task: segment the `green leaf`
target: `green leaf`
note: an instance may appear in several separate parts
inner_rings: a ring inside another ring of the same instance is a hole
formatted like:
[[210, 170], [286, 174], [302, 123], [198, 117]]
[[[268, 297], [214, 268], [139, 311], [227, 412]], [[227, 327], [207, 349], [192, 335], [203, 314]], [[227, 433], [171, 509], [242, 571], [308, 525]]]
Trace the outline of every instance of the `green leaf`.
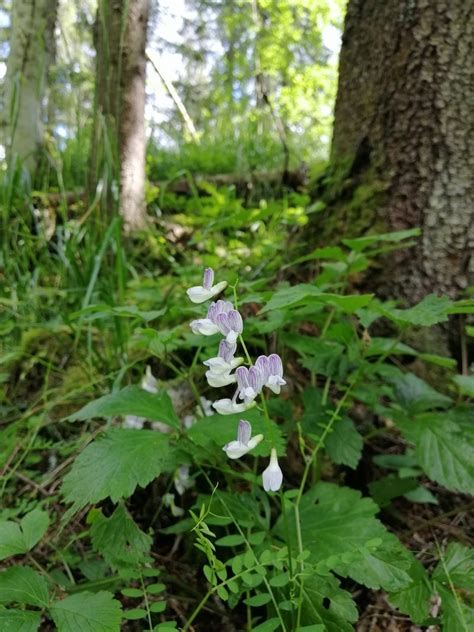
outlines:
[[360, 252], [380, 242], [389, 243], [398, 243], [406, 239], [419, 236], [422, 231], [418, 228], [409, 229], [380, 234], [370, 235], [358, 238], [350, 239], [343, 239], [342, 243], [353, 250]]
[[439, 553], [441, 558], [432, 576], [436, 590], [442, 599], [442, 613], [443, 629], [448, 631], [471, 632], [474, 628], [474, 610], [471, 597], [474, 592], [474, 550], [459, 543], [451, 543], [445, 553]]
[[26, 604], [43, 607], [47, 606], [49, 600], [48, 589], [45, 579], [36, 573], [32, 568], [28, 567], [14, 566], [0, 573], [0, 603], [13, 603]]
[[178, 466], [175, 449], [171, 446], [169, 436], [150, 430], [111, 429], [101, 438], [89, 444], [76, 459], [71, 470], [64, 478], [62, 493], [66, 502], [74, 504], [69, 512], [74, 512], [90, 503], [96, 503], [109, 496], [113, 502], [130, 496], [138, 485], [144, 487], [164, 471], [172, 471]]
[[452, 402], [451, 398], [438, 392], [425, 382], [412, 373], [408, 373], [401, 377], [393, 380], [395, 387], [395, 393], [398, 401], [403, 408], [410, 414], [414, 414], [437, 408], [447, 408]]
[[151, 603], [149, 607], [150, 611], [154, 613], [161, 613], [165, 611], [166, 609], [166, 602], [164, 601], [158, 601]]
[[455, 596], [451, 590], [435, 582], [435, 588], [441, 599], [442, 605], [442, 615], [441, 619], [444, 632], [473, 632], [474, 628], [474, 608], [467, 600], [465, 601]]
[[326, 438], [324, 447], [331, 460], [336, 463], [346, 465], [354, 469], [356, 468], [362, 454], [363, 444], [363, 438], [357, 430], [352, 419], [345, 417], [333, 424], [333, 430]]
[[271, 601], [271, 595], [267, 593], [260, 593], [244, 600], [244, 604], [254, 607], [260, 607], [267, 604]]
[[244, 536], [237, 534], [228, 535], [216, 540], [215, 544], [219, 546], [228, 547], [239, 546], [245, 542]]
[[[340, 574], [350, 576], [356, 581], [374, 589], [382, 587], [386, 590], [398, 590], [412, 582], [407, 572], [412, 563], [412, 556], [393, 535], [389, 533], [375, 515], [380, 508], [369, 498], [362, 498], [359, 492], [345, 487], [339, 487], [333, 484], [320, 482], [311, 489], [303, 496], [300, 506], [300, 515], [302, 542], [303, 548], [309, 550], [311, 554], [310, 560], [322, 571], [334, 570]], [[293, 544], [297, 542], [293, 511], [289, 511], [287, 516], [290, 528], [290, 539]], [[276, 532], [285, 541], [284, 518], [280, 517], [275, 527]]]
[[358, 619], [357, 608], [350, 594], [340, 588], [339, 581], [331, 575], [325, 576], [313, 575], [305, 580], [304, 587], [302, 611], [302, 624], [323, 624], [325, 632], [353, 632], [353, 625]]
[[276, 309], [280, 309], [284, 310], [292, 306], [302, 303], [309, 297], [317, 296], [321, 294], [321, 290], [314, 285], [306, 284], [300, 284], [290, 287], [285, 287], [275, 292], [268, 303], [264, 306], [260, 312], [261, 314]]
[[402, 496], [408, 492], [412, 491], [418, 487], [418, 482], [413, 478], [401, 478], [395, 475], [390, 475], [369, 483], [369, 488], [371, 496], [380, 507], [388, 506], [392, 499]]
[[143, 564], [149, 560], [148, 556], [152, 541], [150, 536], [141, 531], [123, 505], [119, 505], [109, 518], [105, 517], [100, 510], [92, 510], [89, 515], [88, 522], [92, 523], [91, 532], [92, 547], [100, 553], [111, 567], [115, 569], [126, 567], [134, 567]]
[[125, 588], [121, 590], [121, 594], [127, 597], [134, 598], [142, 598], [143, 596], [143, 590], [135, 588]]
[[32, 549], [43, 536], [49, 525], [49, 518], [47, 513], [38, 509], [36, 509], [25, 515], [18, 524], [12, 521], [4, 521], [0, 522], [0, 560], [4, 559], [11, 556], [25, 553]]
[[453, 303], [448, 297], [439, 297], [432, 294], [427, 296], [419, 304], [407, 309], [399, 309], [391, 306], [385, 303], [379, 305], [379, 310], [382, 315], [400, 325], [408, 325], [428, 327], [448, 320], [450, 309]]
[[145, 609], [141, 608], [133, 608], [135, 609], [130, 609], [126, 610], [122, 613], [124, 618], [128, 620], [138, 620], [146, 617], [147, 616], [147, 612]]
[[474, 548], [470, 548], [456, 542], [450, 543], [446, 551], [443, 555], [443, 559], [438, 564], [433, 573], [432, 578], [437, 581], [448, 586], [450, 579], [454, 586], [462, 589], [468, 592], [474, 592]]
[[41, 617], [40, 613], [33, 612], [29, 611], [9, 609], [10, 610], [0, 610], [0, 629], [6, 632], [37, 632], [41, 622]]
[[420, 465], [428, 477], [451, 490], [474, 494], [474, 447], [472, 438], [462, 426], [456, 422], [455, 414], [451, 411], [447, 413], [426, 413], [419, 415], [413, 419], [399, 419], [398, 424], [407, 440], [415, 445], [416, 455]]
[[147, 594], [148, 593], [152, 595], [158, 595], [165, 591], [167, 589], [166, 588], [165, 584], [161, 583], [156, 583], [148, 585], [146, 587]]
[[77, 318], [81, 318], [85, 321], [91, 321], [110, 316], [114, 316], [134, 318], [148, 322], [153, 320], [165, 314], [168, 309], [165, 307], [158, 310], [141, 310], [134, 305], [126, 306], [113, 306], [105, 304], [98, 304], [96, 305], [91, 305], [79, 311], [70, 314], [69, 318], [72, 320]]
[[175, 428], [180, 428], [179, 419], [174, 410], [170, 397], [166, 392], [152, 393], [144, 390], [138, 386], [129, 386], [119, 391], [111, 393], [89, 403], [77, 412], [68, 417], [68, 421], [88, 420], [94, 418], [99, 418], [117, 416], [134, 415], [145, 418], [151, 421], [159, 421]]
[[413, 623], [420, 624], [424, 622], [428, 617], [430, 612], [431, 598], [434, 591], [430, 583], [426, 572], [422, 565], [416, 560], [411, 568], [410, 573], [414, 580], [412, 584], [396, 593], [392, 593], [389, 597], [390, 602], [398, 608], [402, 612], [409, 615]]
[[273, 632], [280, 627], [280, 621], [278, 617], [272, 617], [274, 618], [268, 619], [264, 622], [253, 628], [252, 627], [253, 632]]
[[457, 375], [453, 377], [453, 380], [459, 388], [460, 393], [474, 399], [474, 376]]
[[112, 593], [101, 591], [97, 593], [82, 592], [69, 596], [62, 600], [53, 603], [50, 609], [51, 615], [57, 627], [59, 632], [119, 632], [121, 620], [121, 607], [120, 602], [114, 599]]

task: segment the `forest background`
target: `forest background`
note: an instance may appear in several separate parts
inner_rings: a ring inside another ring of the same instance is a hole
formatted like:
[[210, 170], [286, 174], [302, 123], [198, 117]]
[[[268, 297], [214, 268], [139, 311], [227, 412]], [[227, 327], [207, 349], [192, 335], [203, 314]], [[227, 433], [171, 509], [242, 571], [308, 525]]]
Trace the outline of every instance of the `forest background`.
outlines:
[[[86, 0], [14, 0], [0, 3], [0, 192], [1, 234], [0, 273], [0, 491], [0, 630], [230, 630], [322, 632], [361, 630], [469, 632], [474, 629], [474, 568], [472, 508], [474, 477], [472, 340], [474, 304], [474, 0], [466, 0], [301, 0]], [[234, 333], [244, 367], [276, 366], [258, 382], [241, 386], [233, 359], [219, 378], [203, 364], [217, 354], [218, 335], [233, 336], [221, 321], [210, 339], [201, 322], [208, 308], [189, 303], [186, 290], [202, 283], [203, 270], [211, 268], [227, 291], [206, 296], [227, 299], [244, 320]], [[236, 398], [215, 401], [215, 389], [237, 381]], [[235, 433], [243, 458], [228, 461]], [[246, 439], [242, 418], [264, 439]], [[270, 474], [283, 471], [283, 482], [267, 487]]]

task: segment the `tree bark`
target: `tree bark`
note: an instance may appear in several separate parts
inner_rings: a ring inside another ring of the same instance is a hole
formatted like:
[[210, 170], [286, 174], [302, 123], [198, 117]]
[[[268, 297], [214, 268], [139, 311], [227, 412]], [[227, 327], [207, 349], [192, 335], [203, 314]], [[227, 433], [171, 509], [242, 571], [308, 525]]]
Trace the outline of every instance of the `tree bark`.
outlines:
[[404, 297], [412, 304], [430, 291], [456, 296], [474, 281], [474, 0], [349, 0], [340, 61], [340, 73], [332, 151], [332, 163], [341, 167], [358, 189], [361, 204], [344, 202], [339, 204], [331, 221], [348, 232], [361, 234], [374, 228], [393, 230], [421, 227], [422, 237], [414, 248], [399, 253], [388, 262], [383, 275], [388, 294]]
[[33, 177], [36, 169], [41, 148], [43, 144], [43, 111], [48, 73], [51, 60], [54, 55], [54, 31], [57, 15], [57, 0], [15, 0], [13, 4], [10, 49], [7, 66], [5, 93], [7, 140], [7, 160], [11, 165], [18, 158]]
[[[149, 0], [99, 0], [94, 38], [97, 55], [96, 110], [91, 157], [91, 176], [89, 189], [94, 191], [99, 179], [107, 179], [106, 186], [111, 187], [113, 176], [108, 168], [111, 161], [113, 170], [120, 180], [120, 212], [124, 219], [125, 232], [129, 232], [146, 225], [145, 191], [145, 155], [146, 143], [144, 114], [145, 110], [146, 41], [149, 12]], [[107, 157], [102, 151], [105, 130], [110, 150]], [[109, 195], [109, 206], [113, 202]]]

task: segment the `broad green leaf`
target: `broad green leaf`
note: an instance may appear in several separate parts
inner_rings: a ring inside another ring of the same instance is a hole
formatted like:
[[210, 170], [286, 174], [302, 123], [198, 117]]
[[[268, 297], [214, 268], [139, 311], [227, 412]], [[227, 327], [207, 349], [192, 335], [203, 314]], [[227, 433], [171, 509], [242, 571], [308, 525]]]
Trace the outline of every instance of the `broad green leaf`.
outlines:
[[342, 243], [353, 250], [360, 252], [380, 242], [387, 243], [398, 243], [406, 239], [419, 236], [422, 231], [418, 228], [409, 229], [380, 234], [370, 235], [358, 238], [350, 239], [343, 239]]
[[433, 573], [432, 578], [442, 584], [449, 585], [449, 578], [455, 587], [457, 587], [469, 592], [474, 592], [474, 548], [470, 548], [461, 544], [456, 542], [451, 542], [443, 556], [443, 560], [439, 562]]
[[117, 569], [125, 567], [135, 567], [149, 560], [148, 556], [152, 541], [151, 537], [140, 530], [124, 506], [120, 504], [109, 518], [105, 517], [100, 510], [91, 510], [88, 520], [91, 524], [91, 539], [94, 550], [100, 553], [111, 567]]
[[457, 375], [452, 379], [458, 387], [460, 392], [464, 395], [466, 395], [471, 398], [474, 398], [474, 376]]
[[448, 320], [449, 310], [452, 305], [452, 301], [446, 297], [439, 297], [432, 294], [427, 296], [419, 304], [407, 309], [399, 309], [386, 304], [380, 304], [378, 308], [381, 314], [400, 325], [408, 325], [428, 327]]
[[[355, 580], [371, 588], [383, 588], [387, 590], [397, 590], [409, 584], [411, 580], [407, 572], [412, 563], [412, 557], [393, 535], [389, 533], [375, 515], [380, 509], [370, 498], [362, 498], [359, 492], [345, 487], [339, 487], [333, 484], [320, 482], [311, 489], [303, 496], [300, 506], [300, 518], [303, 549], [308, 549], [311, 554], [311, 560], [321, 572], [333, 570], [340, 574], [350, 576]], [[287, 516], [290, 527], [290, 539], [295, 547], [297, 540], [293, 511], [289, 511]], [[276, 533], [286, 541], [284, 522], [281, 516], [275, 526]]]
[[[222, 449], [225, 444], [236, 439], [238, 424], [240, 419], [244, 418], [252, 424], [252, 435], [263, 434], [264, 438], [258, 446], [249, 453], [250, 456], [269, 456], [272, 446], [267, 423], [260, 412], [255, 408], [247, 411], [243, 414], [221, 415], [216, 414], [211, 416], [198, 418], [194, 424], [187, 431], [187, 436], [197, 445], [215, 451], [219, 454], [223, 454]], [[273, 423], [273, 433], [278, 454], [284, 454], [286, 444], [277, 425]]]
[[4, 521], [0, 522], [0, 560], [4, 559], [11, 556], [25, 553], [32, 549], [43, 536], [49, 525], [49, 518], [47, 513], [39, 509], [35, 509], [23, 517], [19, 524], [12, 521]]
[[451, 490], [474, 494], [474, 445], [471, 438], [460, 424], [456, 423], [454, 414], [450, 410], [449, 413], [426, 413], [419, 415], [412, 419], [403, 418], [397, 421], [407, 440], [414, 444], [418, 461], [428, 477]]
[[397, 592], [391, 594], [389, 597], [390, 602], [398, 608], [402, 612], [409, 615], [413, 623], [420, 624], [424, 622], [429, 616], [432, 595], [434, 591], [426, 572], [422, 565], [416, 560], [409, 572], [415, 581], [407, 587]]
[[260, 607], [270, 602], [271, 598], [270, 594], [266, 593], [260, 593], [244, 600], [244, 603], [249, 606], [256, 607]]
[[454, 302], [449, 310], [450, 314], [474, 314], [474, 299], [464, 299]]
[[371, 495], [377, 504], [381, 507], [388, 505], [395, 498], [402, 496], [408, 492], [415, 490], [419, 485], [415, 478], [401, 478], [395, 475], [390, 475], [369, 483], [369, 489]]
[[372, 337], [365, 353], [366, 357], [385, 355], [410, 355], [417, 356], [418, 352], [411, 347], [399, 341], [390, 338]]
[[322, 293], [320, 289], [313, 285], [307, 284], [299, 284], [294, 286], [286, 287], [276, 291], [260, 312], [261, 314], [275, 309], [282, 309], [284, 310], [292, 306], [297, 305], [305, 301], [309, 297], [319, 296]]
[[407, 373], [403, 377], [394, 379], [395, 393], [398, 401], [405, 411], [410, 414], [414, 414], [437, 408], [447, 408], [452, 402], [451, 398], [438, 392], [423, 380], [411, 373]]
[[333, 431], [327, 436], [324, 446], [327, 453], [331, 460], [338, 464], [346, 465], [354, 469], [356, 468], [362, 454], [363, 444], [363, 438], [357, 430], [352, 419], [345, 417], [333, 424]]
[[352, 632], [354, 623], [358, 620], [357, 608], [350, 594], [340, 588], [338, 580], [333, 575], [323, 576], [315, 574], [305, 579], [302, 610], [302, 624], [322, 624], [325, 632]]
[[180, 423], [168, 394], [164, 392], [154, 394], [146, 391], [138, 386], [130, 386], [114, 393], [111, 393], [89, 403], [77, 412], [68, 417], [68, 421], [74, 421], [116, 416], [134, 415], [145, 418], [151, 421], [160, 421], [174, 428], [179, 428]]
[[7, 610], [0, 610], [0, 630], [5, 630], [5, 632], [37, 632], [41, 622], [41, 617], [40, 613], [30, 611], [9, 609]]
[[308, 346], [305, 356], [300, 361], [301, 365], [314, 373], [343, 380], [347, 373], [349, 366], [348, 358], [345, 352], [345, 347], [339, 343], [331, 340], [323, 340], [315, 338], [312, 344]]
[[138, 485], [144, 487], [163, 472], [168, 472], [177, 468], [176, 450], [171, 446], [169, 436], [150, 430], [111, 429], [104, 436], [89, 444], [76, 459], [70, 472], [65, 476], [62, 488], [62, 494], [66, 502], [74, 504], [70, 511], [74, 512], [88, 504], [96, 503], [109, 496], [113, 502], [130, 496]]
[[420, 485], [412, 490], [404, 494], [404, 497], [411, 502], [416, 503], [425, 504], [439, 504], [439, 503], [435, 495], [426, 487], [422, 485]]
[[45, 579], [29, 567], [16, 566], [8, 569], [0, 573], [0, 603], [10, 603], [27, 604], [35, 606], [45, 607], [49, 602], [48, 588]]
[[442, 605], [442, 614], [441, 619], [443, 632], [474, 632], [474, 607], [470, 604], [468, 600], [464, 601], [458, 594], [456, 597], [450, 589], [435, 582], [435, 588], [438, 595], [440, 596]]
[[52, 604], [50, 609], [51, 615], [57, 627], [59, 632], [119, 632], [121, 620], [121, 607], [120, 602], [114, 599], [112, 593], [101, 591], [97, 593], [82, 592], [69, 596]]

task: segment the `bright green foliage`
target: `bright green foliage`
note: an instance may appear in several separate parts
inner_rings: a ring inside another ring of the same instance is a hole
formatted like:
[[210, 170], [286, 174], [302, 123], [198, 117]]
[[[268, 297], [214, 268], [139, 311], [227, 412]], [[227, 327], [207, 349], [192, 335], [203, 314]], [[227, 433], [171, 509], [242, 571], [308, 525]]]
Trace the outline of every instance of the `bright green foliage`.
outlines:
[[4, 610], [0, 609], [0, 629], [8, 630], [8, 632], [37, 632], [41, 622], [41, 614], [30, 611], [8, 609], [10, 610]]
[[40, 541], [47, 529], [49, 524], [48, 514], [42, 510], [36, 509], [25, 515], [21, 520], [20, 524], [10, 521], [4, 521], [0, 522], [0, 559], [4, 559], [11, 556], [28, 552]]
[[326, 439], [324, 445], [326, 451], [331, 460], [338, 464], [343, 464], [355, 469], [362, 455], [363, 443], [363, 438], [357, 430], [352, 420], [346, 417], [334, 424], [333, 430]]
[[457, 375], [453, 379], [462, 394], [466, 395], [471, 398], [474, 398], [474, 376]]
[[130, 386], [120, 391], [106, 395], [89, 403], [76, 413], [70, 416], [70, 421], [86, 420], [98, 417], [124, 416], [129, 414], [143, 417], [152, 421], [160, 421], [174, 428], [179, 428], [179, 422], [168, 394], [164, 392], [155, 394], [146, 391], [137, 386]]
[[440, 554], [441, 559], [433, 573], [434, 586], [442, 598], [442, 610], [443, 629], [449, 632], [456, 630], [464, 632], [470, 632], [474, 625], [474, 608], [469, 596], [474, 592], [474, 549], [466, 547], [458, 543], [451, 543], [444, 554]]
[[65, 476], [62, 491], [65, 501], [73, 504], [72, 510], [76, 511], [90, 503], [95, 503], [108, 497], [114, 502], [122, 498], [130, 496], [138, 485], [144, 487], [163, 472], [170, 472], [177, 466], [176, 453], [167, 435], [148, 430], [111, 429], [101, 438], [88, 445], [76, 460], [70, 472]]
[[408, 614], [413, 622], [418, 624], [422, 623], [428, 618], [431, 604], [431, 597], [435, 593], [424, 568], [418, 561], [415, 560], [410, 570], [410, 574], [414, 581], [405, 588], [390, 595], [390, 601], [403, 612]]
[[332, 575], [323, 576], [314, 574], [305, 579], [304, 590], [303, 615], [303, 623], [322, 624], [324, 632], [352, 632], [353, 624], [358, 618], [358, 612], [355, 604], [348, 592], [340, 588], [338, 580]]
[[120, 602], [114, 599], [111, 593], [103, 591], [94, 594], [85, 591], [55, 602], [51, 606], [51, 615], [57, 627], [59, 632], [118, 632], [120, 628], [121, 616], [121, 609]]
[[22, 604], [27, 604], [35, 606], [43, 607], [47, 605], [49, 601], [48, 588], [45, 579], [31, 568], [16, 566], [8, 569], [0, 573], [0, 603], [9, 604], [9, 603]]
[[100, 553], [111, 567], [118, 570], [122, 568], [136, 567], [150, 560], [149, 555], [152, 538], [139, 529], [124, 506], [121, 503], [108, 519], [98, 510], [92, 510], [87, 521], [91, 524], [91, 536], [93, 548]]
[[429, 413], [421, 414], [411, 419], [404, 419], [399, 422], [401, 428], [408, 441], [414, 444], [419, 464], [430, 478], [450, 489], [474, 494], [474, 445], [472, 441], [472, 435], [459, 422], [455, 414], [450, 411], [446, 413]]

